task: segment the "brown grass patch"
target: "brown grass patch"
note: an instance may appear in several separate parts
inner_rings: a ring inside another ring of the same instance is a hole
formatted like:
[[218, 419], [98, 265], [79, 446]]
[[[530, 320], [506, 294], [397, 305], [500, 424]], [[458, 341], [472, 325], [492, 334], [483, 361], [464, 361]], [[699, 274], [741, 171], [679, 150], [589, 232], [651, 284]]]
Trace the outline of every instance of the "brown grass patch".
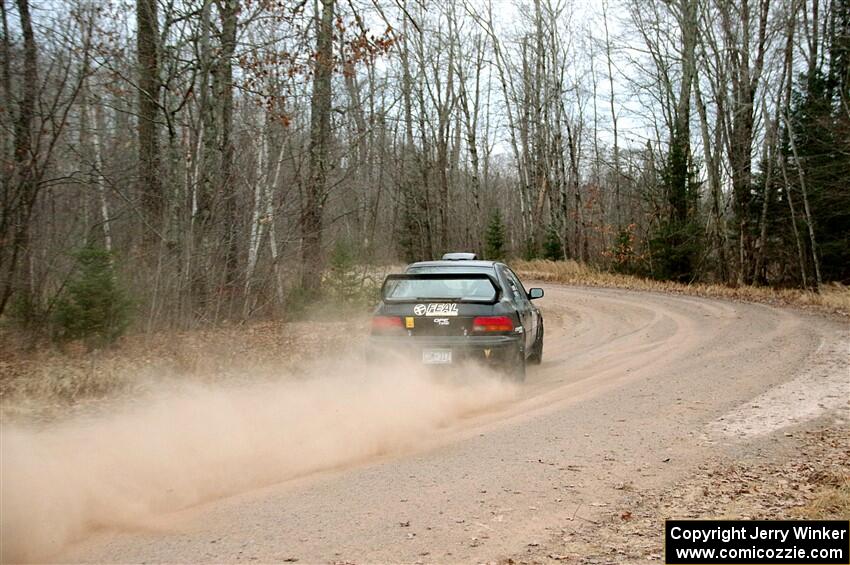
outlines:
[[846, 473], [829, 473], [814, 480], [817, 489], [814, 498], [796, 512], [799, 517], [810, 519], [825, 519], [850, 518], [850, 474]]
[[525, 278], [572, 285], [663, 292], [760, 303], [779, 306], [793, 306], [850, 317], [850, 288], [837, 283], [825, 285], [819, 293], [795, 289], [777, 289], [768, 287], [748, 286], [735, 287], [705, 283], [686, 284], [648, 279], [622, 274], [599, 271], [589, 266], [570, 261], [532, 260], [534, 261], [512, 261], [511, 266]]
[[292, 322], [267, 321], [183, 331], [164, 331], [149, 335], [137, 334], [124, 336], [112, 347], [90, 352], [80, 344], [72, 343], [61, 348], [46, 343], [33, 348], [20, 333], [11, 328], [0, 329], [0, 420], [35, 417], [41, 419], [65, 414], [71, 408], [88, 410], [101, 400], [142, 396], [164, 381], [214, 382], [236, 382], [272, 379], [312, 359], [331, 358], [354, 350], [361, 342], [352, 336], [365, 335], [366, 316], [356, 315], [345, 321], [314, 321]]

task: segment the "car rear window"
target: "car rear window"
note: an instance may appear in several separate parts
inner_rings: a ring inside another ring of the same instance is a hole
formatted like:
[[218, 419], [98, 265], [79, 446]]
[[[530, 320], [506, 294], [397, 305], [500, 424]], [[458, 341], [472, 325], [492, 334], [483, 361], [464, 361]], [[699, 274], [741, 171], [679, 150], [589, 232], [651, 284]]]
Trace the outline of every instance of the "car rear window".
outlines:
[[427, 300], [436, 299], [482, 301], [493, 301], [496, 296], [496, 290], [490, 280], [486, 278], [449, 278], [445, 279], [437, 278], [428, 278], [426, 279], [411, 279], [389, 280], [384, 290], [384, 298], [390, 300]]

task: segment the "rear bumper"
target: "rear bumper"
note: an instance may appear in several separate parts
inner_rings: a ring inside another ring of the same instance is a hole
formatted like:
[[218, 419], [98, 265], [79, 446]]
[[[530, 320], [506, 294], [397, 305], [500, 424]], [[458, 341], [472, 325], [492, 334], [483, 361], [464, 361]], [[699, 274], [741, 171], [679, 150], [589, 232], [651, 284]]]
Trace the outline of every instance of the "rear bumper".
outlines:
[[495, 336], [436, 337], [382, 336], [370, 336], [367, 342], [366, 359], [373, 361], [405, 360], [423, 363], [423, 352], [429, 350], [451, 350], [452, 365], [468, 362], [476, 362], [486, 364], [501, 365], [515, 359], [520, 350], [523, 335], [509, 336]]

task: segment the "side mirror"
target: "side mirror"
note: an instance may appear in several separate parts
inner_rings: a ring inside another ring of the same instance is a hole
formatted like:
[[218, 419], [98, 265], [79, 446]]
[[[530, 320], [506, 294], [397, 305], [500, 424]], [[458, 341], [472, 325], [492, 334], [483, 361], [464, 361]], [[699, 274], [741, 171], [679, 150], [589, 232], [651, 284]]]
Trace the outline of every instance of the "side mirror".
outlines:
[[529, 299], [533, 300], [536, 299], [542, 298], [544, 295], [544, 290], [540, 288], [532, 288], [530, 289], [529, 290]]

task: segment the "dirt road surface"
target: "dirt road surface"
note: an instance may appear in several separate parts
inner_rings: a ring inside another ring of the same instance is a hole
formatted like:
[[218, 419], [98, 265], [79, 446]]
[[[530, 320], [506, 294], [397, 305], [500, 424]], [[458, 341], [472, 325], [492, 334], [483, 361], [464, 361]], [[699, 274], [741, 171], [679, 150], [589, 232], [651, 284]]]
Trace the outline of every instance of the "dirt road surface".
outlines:
[[[788, 431], [815, 421], [847, 427], [850, 392], [850, 355], [847, 323], [791, 310], [681, 296], [547, 285], [540, 305], [546, 321], [544, 364], [530, 369], [525, 385], [506, 388], [460, 409], [444, 410], [427, 425], [405, 428], [404, 442], [381, 437], [378, 445], [279, 475], [221, 490], [232, 494], [219, 498], [211, 490], [199, 498], [205, 502], [136, 520], [99, 520], [85, 513], [98, 504], [97, 484], [77, 506], [78, 519], [93, 526], [78, 529], [48, 557], [26, 547], [21, 555], [70, 562], [254, 561], [267, 562], [486, 562], [517, 553], [546, 539], [557, 525], [616, 507], [624, 492], [668, 485], [713, 455], [766, 450]], [[413, 406], [444, 401], [415, 392], [412, 400], [394, 408], [393, 381], [386, 381], [367, 412], [383, 410], [392, 415], [386, 425], [422, 417]], [[135, 473], [133, 461], [123, 468], [120, 450], [105, 468], [96, 470], [93, 478]], [[367, 415], [360, 419], [335, 421], [322, 429], [331, 436], [350, 427], [369, 428]], [[195, 453], [171, 454], [170, 471], [179, 473]], [[296, 424], [292, 431], [308, 449], [312, 431], [299, 431]], [[287, 457], [300, 458], [299, 449], [290, 449]], [[409, 375], [395, 374], [393, 378], [402, 383]], [[165, 483], [156, 488], [187, 488]], [[61, 503], [52, 512], [64, 512]], [[44, 496], [35, 490], [28, 497]]]

